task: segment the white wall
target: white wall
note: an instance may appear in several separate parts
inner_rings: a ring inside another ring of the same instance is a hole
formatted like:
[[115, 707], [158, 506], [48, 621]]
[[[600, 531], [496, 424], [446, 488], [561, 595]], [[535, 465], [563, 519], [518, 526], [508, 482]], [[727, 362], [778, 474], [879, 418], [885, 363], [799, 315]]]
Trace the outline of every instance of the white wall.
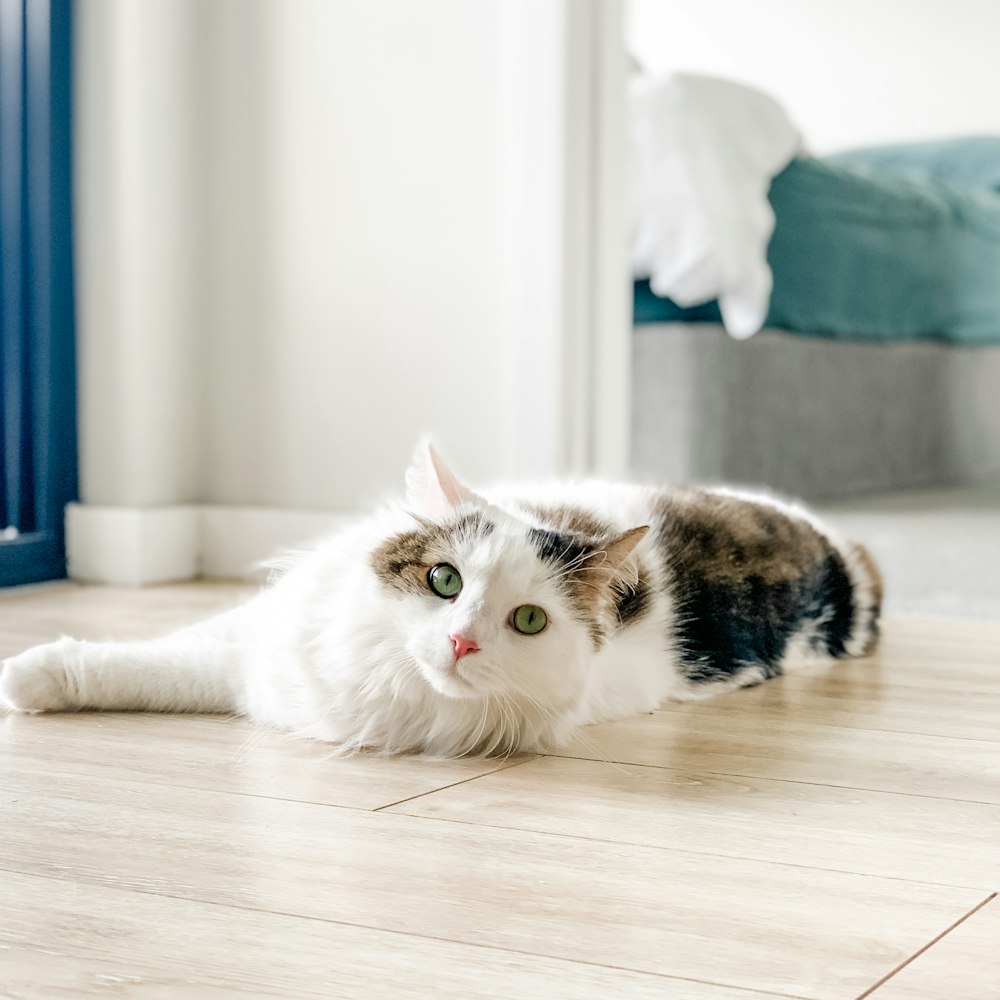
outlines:
[[[230, 202], [215, 226], [212, 259], [226, 268], [227, 281], [214, 289], [207, 473], [203, 498], [213, 502], [349, 509], [377, 489], [397, 486], [418, 433], [430, 429], [471, 475], [510, 471], [512, 460], [512, 359], [505, 337], [503, 252], [503, 85], [498, 38], [501, 4], [438, 0], [430, 4], [297, 2], [257, 5], [258, 28], [249, 59], [237, 40], [217, 32], [227, 65], [221, 71], [247, 82], [228, 89], [233, 114], [217, 116], [211, 165], [215, 195]], [[240, 217], [257, 220], [255, 230], [239, 224]], [[249, 154], [242, 164], [231, 153], [234, 148]], [[234, 180], [245, 188], [237, 194], [228, 190]]]
[[[469, 479], [621, 469], [627, 458], [628, 273], [599, 265], [603, 253], [624, 263], [625, 229], [619, 165], [602, 159], [596, 130], [623, 127], [622, 51], [618, 0], [212, 0], [92, 0], [78, 9], [77, 172], [82, 499], [72, 524], [81, 532], [89, 507], [142, 508], [195, 504], [198, 524], [207, 506], [348, 512], [365, 508], [384, 491], [397, 490], [417, 436], [429, 431]], [[604, 91], [622, 98], [594, 108], [594, 73], [619, 75]], [[618, 193], [608, 200], [592, 197], [600, 184]], [[139, 539], [156, 535], [144, 520]]]
[[729, 0], [627, 0], [627, 30], [630, 51], [650, 71], [687, 70], [727, 77], [755, 85], [780, 99], [804, 133], [813, 151], [820, 153], [866, 144], [967, 134], [1000, 133], [1000, 103], [997, 99], [997, 40], [1000, 36], [1000, 5], [993, 0], [757, 0], [752, 4]]

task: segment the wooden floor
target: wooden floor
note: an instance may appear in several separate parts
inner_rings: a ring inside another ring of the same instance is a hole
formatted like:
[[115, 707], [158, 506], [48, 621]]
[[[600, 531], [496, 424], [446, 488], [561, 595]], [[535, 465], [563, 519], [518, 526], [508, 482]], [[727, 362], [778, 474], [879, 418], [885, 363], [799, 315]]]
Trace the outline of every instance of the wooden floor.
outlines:
[[[0, 995], [20, 998], [453, 997], [670, 998], [674, 1000], [751, 1000], [764, 997], [986, 1000], [1000, 995], [1000, 665], [1000, 625], [891, 622], [879, 657], [590, 730], [559, 756], [437, 764], [413, 759], [332, 758], [324, 745], [292, 741], [232, 719], [120, 715], [0, 716]], [[199, 585], [132, 591], [59, 587], [0, 598], [0, 657], [66, 632], [90, 639], [149, 635], [232, 602], [246, 592], [235, 586]]]

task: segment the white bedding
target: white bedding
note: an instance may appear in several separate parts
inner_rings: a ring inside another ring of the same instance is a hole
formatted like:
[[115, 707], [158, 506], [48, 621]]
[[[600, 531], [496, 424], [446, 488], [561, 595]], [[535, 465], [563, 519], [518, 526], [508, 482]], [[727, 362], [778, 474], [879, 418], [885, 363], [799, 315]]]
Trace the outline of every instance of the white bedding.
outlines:
[[718, 299], [725, 328], [735, 338], [748, 338], [765, 324], [773, 279], [765, 257], [775, 218], [767, 198], [770, 182], [803, 148], [800, 134], [777, 102], [753, 89], [721, 79], [678, 73], [662, 77], [638, 77], [632, 82], [630, 96], [632, 176], [632, 264], [635, 277], [649, 277], [653, 291], [685, 307]]

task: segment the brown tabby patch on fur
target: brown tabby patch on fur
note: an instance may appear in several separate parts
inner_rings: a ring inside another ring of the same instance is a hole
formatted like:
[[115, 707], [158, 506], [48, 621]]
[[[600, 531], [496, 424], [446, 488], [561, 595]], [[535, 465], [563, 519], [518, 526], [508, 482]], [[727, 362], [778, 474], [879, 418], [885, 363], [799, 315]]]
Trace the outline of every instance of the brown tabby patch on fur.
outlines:
[[659, 536], [668, 548], [671, 563], [679, 563], [702, 579], [735, 585], [753, 575], [769, 586], [795, 580], [817, 565], [833, 551], [829, 542], [807, 522], [792, 518], [773, 507], [747, 499], [692, 489], [663, 491], [655, 500]]
[[371, 553], [370, 562], [373, 570], [382, 583], [391, 589], [401, 593], [429, 593], [428, 575], [431, 567], [452, 559], [456, 540], [477, 536], [486, 537], [494, 531], [494, 526], [481, 512], [475, 511], [463, 515], [454, 522], [444, 525], [422, 522], [418, 528], [400, 533], [387, 539]]

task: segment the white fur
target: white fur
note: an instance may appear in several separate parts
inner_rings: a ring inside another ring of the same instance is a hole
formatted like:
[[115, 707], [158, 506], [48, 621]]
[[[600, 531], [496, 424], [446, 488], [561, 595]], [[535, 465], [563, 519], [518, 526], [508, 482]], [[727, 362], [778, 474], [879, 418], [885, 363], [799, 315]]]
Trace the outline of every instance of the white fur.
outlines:
[[[242, 608], [163, 639], [145, 643], [91, 644], [62, 639], [6, 660], [0, 679], [0, 701], [20, 711], [106, 708], [162, 711], [234, 711], [303, 736], [332, 742], [346, 751], [421, 752], [435, 756], [539, 750], [564, 742], [577, 726], [652, 710], [667, 699], [705, 696], [682, 678], [669, 640], [673, 610], [649, 537], [639, 541], [634, 553], [654, 576], [650, 611], [630, 627], [613, 632], [599, 649], [526, 537], [531, 503], [567, 503], [584, 508], [620, 532], [648, 522], [651, 513], [649, 488], [595, 482], [494, 489], [479, 496], [461, 486], [428, 449], [408, 476], [409, 498], [359, 522], [291, 563], [270, 587]], [[452, 557], [463, 577], [463, 590], [453, 602], [427, 594], [402, 594], [386, 587], [371, 569], [371, 553], [387, 538], [415, 528], [423, 517], [438, 518], [466, 510], [484, 510], [496, 529], [486, 537], [459, 539]], [[509, 626], [511, 609], [526, 603], [541, 605], [548, 613], [549, 625], [535, 636], [520, 635]], [[474, 636], [481, 650], [456, 661], [449, 636], [456, 632]], [[712, 687], [711, 694], [760, 679], [758, 668], [750, 667], [737, 679]]]

